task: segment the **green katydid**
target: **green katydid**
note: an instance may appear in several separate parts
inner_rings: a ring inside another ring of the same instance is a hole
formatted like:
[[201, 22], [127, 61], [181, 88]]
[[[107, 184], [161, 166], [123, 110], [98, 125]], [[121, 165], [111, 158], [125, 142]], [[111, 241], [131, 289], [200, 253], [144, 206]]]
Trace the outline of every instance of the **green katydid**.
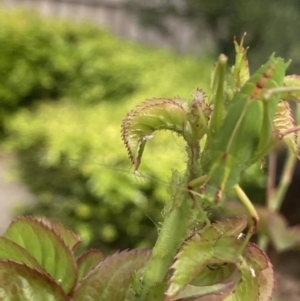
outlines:
[[[245, 206], [253, 219], [254, 225], [249, 234], [254, 231], [258, 222], [258, 216], [254, 207], [251, 202], [238, 184], [240, 179], [241, 173], [254, 163], [266, 155], [275, 144], [287, 134], [293, 131], [299, 130], [299, 126], [279, 134], [273, 133], [273, 122], [279, 101], [281, 92], [298, 91], [298, 87], [282, 87], [284, 79], [285, 71], [288, 65], [280, 58], [276, 58], [273, 54], [267, 63], [260, 68], [243, 86], [239, 92], [235, 95], [228, 110], [228, 113], [221, 124], [218, 118], [218, 124], [214, 122], [213, 115], [210, 126], [215, 132], [209, 131], [205, 148], [202, 154], [202, 164], [205, 175], [192, 180], [187, 185], [193, 196], [192, 190], [197, 186], [201, 186], [200, 192], [205, 200], [218, 202], [222, 200], [222, 193], [227, 191], [232, 188], [238, 197]], [[223, 93], [219, 92], [220, 96], [215, 98], [215, 107], [219, 107], [223, 105]], [[221, 77], [219, 87], [223, 85]], [[225, 60], [221, 58], [221, 64]], [[246, 244], [249, 237], [245, 240]]]
[[[272, 139], [272, 124], [273, 120], [279, 100], [279, 95], [272, 95], [269, 100], [264, 99], [266, 90], [282, 86], [285, 70], [287, 66], [282, 59], [272, 56], [268, 62], [263, 66], [245, 83], [240, 92], [235, 95], [229, 108], [226, 116], [219, 127], [215, 127], [213, 116], [210, 127], [214, 129], [214, 132], [209, 132], [206, 144], [202, 156], [202, 165], [205, 169], [204, 171], [207, 175], [205, 183], [209, 183], [216, 189], [214, 199], [221, 198], [220, 192], [232, 187], [239, 182], [240, 173], [257, 160], [252, 159], [257, 156], [260, 158], [265, 154]], [[215, 100], [215, 107], [222, 106], [222, 99], [219, 98]], [[208, 157], [211, 164], [207, 166]], [[195, 180], [191, 185], [196, 184]]]

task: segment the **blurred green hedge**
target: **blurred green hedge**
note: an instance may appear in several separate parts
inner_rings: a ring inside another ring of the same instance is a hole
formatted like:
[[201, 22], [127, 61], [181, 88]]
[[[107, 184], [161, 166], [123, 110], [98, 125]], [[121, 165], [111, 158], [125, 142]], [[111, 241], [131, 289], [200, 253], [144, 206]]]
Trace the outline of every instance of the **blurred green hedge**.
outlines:
[[0, 83], [0, 111], [7, 117], [3, 120], [6, 137], [1, 149], [15, 152], [19, 156], [18, 175], [36, 195], [37, 201], [33, 206], [22, 209], [22, 213], [45, 215], [72, 228], [82, 236], [86, 247], [99, 247], [104, 250], [142, 246], [151, 246], [157, 235], [162, 208], [168, 194], [168, 183], [172, 168], [183, 170], [184, 156], [183, 143], [177, 137], [166, 132], [158, 133], [154, 139], [148, 143], [140, 170], [147, 177], [139, 179], [131, 173], [130, 163], [120, 137], [120, 125], [127, 112], [146, 98], [181, 96], [189, 99], [197, 87], [207, 88], [212, 66], [210, 59], [198, 59], [190, 57], [180, 57], [168, 51], [150, 49], [127, 41], [122, 41], [91, 25], [46, 19], [21, 11], [0, 11], [0, 43], [5, 46], [0, 51], [0, 71], [3, 79]]
[[77, 24], [64, 21], [57, 21], [46, 19], [42, 19], [38, 15], [20, 10], [11, 12], [1, 9], [0, 17], [0, 119], [6, 118], [21, 106], [27, 106], [38, 100], [50, 99], [54, 100], [68, 99], [75, 103], [87, 105], [97, 103], [103, 100], [115, 101], [131, 95], [141, 88], [140, 76], [144, 68], [143, 64], [134, 59], [138, 51], [136, 46], [121, 41], [113, 37], [108, 33], [88, 24]]

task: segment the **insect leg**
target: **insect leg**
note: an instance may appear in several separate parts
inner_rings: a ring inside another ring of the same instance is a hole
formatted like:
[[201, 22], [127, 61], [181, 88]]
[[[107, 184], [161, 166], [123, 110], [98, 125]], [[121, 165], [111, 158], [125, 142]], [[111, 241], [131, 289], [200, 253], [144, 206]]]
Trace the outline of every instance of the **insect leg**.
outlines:
[[279, 134], [280, 139], [281, 139], [285, 136], [291, 133], [300, 131], [300, 125], [299, 125], [297, 126], [296, 126], [285, 131], [280, 133]]
[[227, 57], [222, 54], [219, 56], [219, 60], [216, 67], [213, 78], [213, 88], [212, 86], [213, 92], [211, 102], [213, 103], [214, 107], [213, 113], [211, 119], [210, 125], [210, 129], [213, 133], [217, 133], [220, 129], [223, 121], [224, 107], [224, 94], [223, 96], [224, 90], [224, 82], [226, 70], [227, 61]]
[[200, 186], [206, 183], [208, 179], [208, 176], [204, 175], [204, 176], [199, 177], [189, 182], [187, 186], [188, 192], [193, 202], [195, 208], [196, 206], [197, 208], [200, 213], [206, 224], [210, 224], [210, 220], [207, 217], [207, 215], [201, 207], [201, 204], [199, 207], [199, 205], [196, 198], [196, 194], [193, 190], [194, 187], [199, 186]]
[[188, 183], [187, 187], [189, 194], [191, 197], [195, 205], [197, 201], [196, 198], [194, 191], [193, 193], [193, 188], [199, 186], [200, 186], [206, 183], [208, 179], [208, 177], [209, 176], [205, 175], [192, 180]]
[[275, 111], [273, 111], [273, 106], [268, 104], [274, 101], [274, 103], [278, 103], [274, 98], [272, 101], [272, 96], [279, 95], [281, 99], [287, 99], [291, 98], [293, 101], [295, 94], [294, 96], [293, 92], [299, 95], [300, 87], [294, 86], [286, 86], [282, 87], [273, 88], [268, 90], [263, 94], [263, 123], [261, 131], [260, 140], [255, 156], [251, 159], [250, 165], [258, 161], [270, 151], [277, 143], [280, 140], [289, 133], [298, 131], [299, 129], [296, 127], [292, 129], [285, 133], [279, 133], [276, 135], [273, 134], [273, 123], [274, 115]]
[[270, 150], [275, 147], [278, 142], [284, 138], [284, 136], [285, 136], [291, 133], [300, 131], [300, 125], [293, 127], [282, 132], [275, 134], [274, 136], [269, 142], [263, 149], [256, 153], [255, 157], [253, 158], [250, 164], [250, 165], [256, 162], [262, 158], [264, 156], [269, 153]]
[[249, 241], [251, 237], [256, 231], [258, 226], [259, 218], [259, 217], [255, 208], [252, 203], [248, 197], [239, 185], [238, 184], [233, 187], [233, 188], [236, 194], [241, 202], [245, 207], [252, 219], [252, 225], [251, 225], [245, 238], [241, 248], [241, 252], [242, 252]]

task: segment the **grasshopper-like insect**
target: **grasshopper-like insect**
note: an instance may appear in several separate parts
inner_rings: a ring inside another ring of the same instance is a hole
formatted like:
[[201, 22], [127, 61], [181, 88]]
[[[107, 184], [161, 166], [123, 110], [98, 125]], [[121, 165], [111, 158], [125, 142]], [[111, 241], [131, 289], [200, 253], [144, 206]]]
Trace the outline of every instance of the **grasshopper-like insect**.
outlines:
[[[276, 88], [282, 87], [286, 68], [288, 65], [282, 58], [276, 58], [273, 54], [266, 64], [261, 67], [242, 87], [240, 91], [235, 95], [230, 104], [226, 115], [222, 122], [213, 115], [210, 126], [207, 132], [207, 141], [201, 159], [205, 175], [192, 180], [187, 184], [190, 191], [200, 185], [200, 192], [205, 199], [211, 202], [220, 202], [223, 198], [222, 193], [232, 189], [234, 190], [237, 196], [245, 206], [250, 214], [254, 223], [253, 228], [249, 232], [249, 236], [256, 229], [259, 218], [255, 209], [251, 202], [238, 184], [242, 173], [250, 166], [266, 155], [276, 142], [282, 138], [280, 135], [273, 133], [273, 121], [280, 98], [279, 92], [276, 92]], [[216, 88], [221, 92], [216, 94], [215, 103], [216, 111], [221, 110], [218, 106], [223, 106], [222, 76], [219, 75], [219, 83]], [[225, 65], [226, 60], [221, 55], [219, 65]]]
[[[245, 240], [245, 245], [256, 229], [259, 218], [254, 206], [239, 185], [241, 174], [249, 167], [260, 160], [286, 135], [297, 131], [300, 127], [294, 127], [285, 132], [275, 132], [273, 123], [279, 102], [287, 95], [298, 98], [300, 87], [284, 86], [285, 73], [289, 63], [285, 63], [283, 59], [272, 55], [268, 61], [253, 74], [250, 78], [245, 71], [248, 67], [246, 61], [246, 51], [242, 46], [242, 41], [240, 47], [235, 43], [237, 51], [236, 65], [233, 71], [234, 86], [233, 97], [228, 99], [224, 88], [227, 59], [224, 55], [220, 56], [213, 78], [213, 92], [207, 104], [201, 99], [195, 100], [188, 109], [173, 99], [156, 99], [147, 101], [129, 113], [123, 122], [122, 129], [122, 136], [136, 170], [138, 169], [143, 151], [148, 138], [156, 130], [167, 129], [179, 133], [186, 140], [190, 162], [189, 180], [187, 184], [187, 188], [195, 204], [199, 196], [204, 207], [208, 204], [213, 206], [223, 200], [225, 193], [233, 189], [253, 219], [253, 223]], [[204, 150], [200, 152], [199, 141], [206, 135]], [[200, 187], [200, 194], [195, 192], [195, 187]], [[137, 149], [135, 156], [133, 149]], [[213, 106], [212, 115], [210, 109]]]

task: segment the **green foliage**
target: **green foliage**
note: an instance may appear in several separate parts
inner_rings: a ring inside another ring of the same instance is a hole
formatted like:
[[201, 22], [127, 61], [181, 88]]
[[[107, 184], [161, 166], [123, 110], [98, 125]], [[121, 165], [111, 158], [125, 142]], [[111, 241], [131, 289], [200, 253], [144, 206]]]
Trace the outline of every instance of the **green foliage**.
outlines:
[[[171, 268], [174, 270], [169, 288], [166, 294], [169, 298], [166, 300], [173, 300], [174, 296], [180, 295], [181, 297], [185, 297], [190, 294], [195, 297], [221, 293], [216, 300], [224, 300], [228, 301], [233, 300], [267, 300], [272, 293], [275, 281], [271, 263], [267, 257], [258, 247], [250, 243], [245, 251], [243, 260], [239, 257], [236, 251], [243, 241], [235, 239], [241, 229], [246, 226], [245, 219], [237, 219], [214, 224], [198, 232], [185, 243], [176, 257], [176, 261]], [[234, 270], [241, 272], [234, 275]], [[191, 285], [191, 279], [193, 279], [193, 285]], [[232, 290], [232, 285], [236, 287]]]
[[[68, 99], [73, 103], [86, 105], [99, 103], [104, 100], [113, 102], [132, 95], [143, 88], [142, 75], [147, 64], [146, 51], [141, 47], [128, 42], [124, 43], [106, 32], [90, 24], [78, 24], [60, 20], [44, 19], [35, 14], [24, 11], [11, 11], [0, 9], [0, 75], [1, 79], [0, 86], [0, 117], [2, 121], [21, 106], [28, 106], [35, 102], [47, 99], [56, 100]], [[139, 57], [138, 52], [144, 52]]]
[[[193, 58], [182, 58], [170, 52], [150, 49], [129, 42], [121, 41], [104, 32], [89, 25], [77, 25], [66, 22], [41, 19], [34, 15], [28, 15], [23, 12], [6, 13], [2, 21], [7, 23], [2, 28], [2, 35], [7, 37], [6, 43], [7, 55], [0, 58], [11, 72], [0, 85], [9, 87], [9, 94], [14, 96], [16, 104], [22, 104], [22, 90], [5, 82], [19, 73], [18, 68], [11, 56], [15, 47], [23, 49], [18, 59], [37, 72], [31, 73], [35, 80], [26, 81], [30, 76], [21, 81], [28, 91], [26, 99], [35, 102], [33, 106], [21, 109], [12, 117], [6, 120], [5, 127], [7, 139], [3, 148], [19, 153], [20, 164], [17, 168], [20, 177], [36, 195], [37, 203], [31, 208], [25, 208], [27, 214], [42, 214], [57, 220], [64, 220], [66, 224], [76, 230], [84, 240], [86, 246], [100, 247], [105, 250], [138, 246], [151, 246], [157, 234], [152, 222], [159, 223], [164, 201], [167, 197], [168, 186], [134, 177], [120, 138], [119, 124], [129, 109], [142, 100], [150, 96], [183, 95], [189, 97], [198, 85], [207, 86], [211, 62], [206, 60], [200, 61]], [[148, 157], [148, 162], [144, 166], [145, 174], [160, 182], [169, 179], [171, 168], [182, 166], [180, 149], [176, 152], [176, 137], [164, 137], [162, 141], [150, 143], [149, 155], [155, 149], [159, 155], [155, 159]], [[43, 44], [45, 48], [40, 54], [38, 46], [31, 54], [30, 38], [41, 44], [43, 40], [54, 39], [60, 47]], [[50, 79], [57, 92], [49, 93], [39, 81], [45, 76]], [[21, 37], [11, 42], [8, 36], [10, 30]], [[34, 52], [49, 63], [45, 64], [35, 60]], [[166, 152], [167, 142], [173, 151], [170, 157]], [[57, 71], [61, 76], [52, 75]], [[23, 20], [20, 24], [14, 20]], [[15, 18], [19, 15], [28, 17]], [[43, 103], [35, 103], [41, 99]], [[53, 97], [59, 101], [53, 102]], [[45, 92], [34, 93], [38, 90]], [[11, 97], [10, 103], [14, 103]]]
[[[137, 281], [141, 275], [142, 270], [149, 259], [151, 252], [144, 249], [118, 252], [106, 258], [101, 251], [93, 249], [83, 253], [78, 258], [74, 255], [81, 241], [77, 235], [60, 224], [54, 223], [44, 218], [22, 217], [12, 222], [0, 240], [0, 295], [3, 300], [23, 301], [28, 300], [79, 301], [87, 299], [93, 301], [109, 300], [114, 301], [132, 301], [139, 297]], [[215, 223], [210, 226], [196, 231], [182, 246], [176, 257], [172, 268], [172, 272], [163, 283], [156, 285], [147, 296], [147, 301], [170, 300], [197, 300], [203, 296], [212, 297], [216, 295], [219, 298], [207, 300], [239, 300], [248, 297], [244, 300], [267, 300], [273, 290], [274, 278], [271, 264], [265, 254], [252, 244], [248, 246], [244, 254], [244, 258], [240, 258], [235, 251], [236, 247], [243, 242], [235, 237], [246, 225], [246, 217], [238, 219]], [[245, 289], [252, 291], [245, 296]]]
[[[51, 222], [45, 218], [22, 217], [12, 222], [0, 240], [0, 295], [2, 299], [20, 301], [30, 300], [79, 301], [86, 299], [93, 301], [103, 301], [108, 299], [112, 301], [135, 300], [139, 297], [137, 280], [141, 274], [141, 270], [149, 259], [151, 252], [146, 250], [136, 250], [119, 252], [105, 258], [100, 250], [90, 250], [75, 258], [75, 252], [81, 241], [77, 235], [60, 224]], [[198, 230], [185, 242], [176, 257], [172, 268], [172, 272], [163, 283], [156, 285], [147, 296], [147, 301], [170, 300], [184, 300], [188, 297], [192, 300], [198, 300], [202, 295], [214, 298], [209, 300], [239, 300], [248, 297], [244, 300], [267, 300], [272, 292], [274, 284], [274, 276], [271, 265], [267, 257], [257, 246], [250, 244], [247, 248], [242, 259], [236, 252], [236, 247], [242, 244], [242, 240], [235, 238], [246, 225], [246, 217], [238, 219], [215, 223], [208, 227]]]

